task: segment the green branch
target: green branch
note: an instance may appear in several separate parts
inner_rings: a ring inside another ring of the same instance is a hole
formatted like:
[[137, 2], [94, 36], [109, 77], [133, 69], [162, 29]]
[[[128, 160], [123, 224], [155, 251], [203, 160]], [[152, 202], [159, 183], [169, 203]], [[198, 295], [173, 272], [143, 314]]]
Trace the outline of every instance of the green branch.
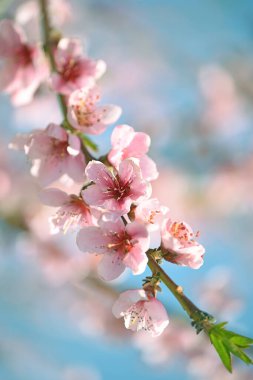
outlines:
[[209, 338], [224, 365], [229, 372], [232, 372], [232, 367], [231, 354], [236, 356], [247, 364], [253, 364], [252, 359], [243, 351], [253, 345], [253, 339], [246, 337], [225, 329], [226, 322], [216, 324], [214, 317], [197, 307], [189, 298], [184, 295], [182, 287], [176, 284], [167, 274], [158, 263], [155, 257], [160, 251], [149, 250], [147, 253], [148, 259], [148, 265], [152, 272], [155, 276], [159, 274], [159, 278], [175, 297], [186, 312], [192, 321], [192, 325], [196, 328], [197, 333], [204, 331]]
[[159, 278], [167, 287], [178, 301], [182, 307], [186, 312], [192, 321], [196, 324], [197, 329], [197, 324], [200, 325], [199, 328], [202, 326], [201, 330], [203, 329], [207, 331], [211, 328], [211, 321], [215, 321], [214, 320], [213, 316], [199, 309], [189, 298], [184, 295], [182, 287], [176, 284], [167, 274], [158, 263], [153, 256], [151, 252], [148, 252], [147, 255], [149, 260], [148, 265], [152, 272], [153, 273], [159, 273]]

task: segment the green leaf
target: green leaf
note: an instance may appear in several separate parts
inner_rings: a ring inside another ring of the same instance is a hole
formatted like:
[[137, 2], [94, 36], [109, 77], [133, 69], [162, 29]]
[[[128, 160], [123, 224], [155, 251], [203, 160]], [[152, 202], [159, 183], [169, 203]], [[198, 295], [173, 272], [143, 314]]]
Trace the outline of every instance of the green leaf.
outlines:
[[208, 333], [210, 340], [214, 346], [222, 361], [225, 366], [230, 372], [232, 371], [231, 360], [231, 354], [237, 357], [247, 364], [253, 364], [252, 360], [244, 351], [244, 349], [249, 348], [253, 343], [253, 339], [247, 337], [233, 332], [225, 329], [224, 327], [226, 323], [221, 323], [214, 325], [210, 328]]
[[251, 364], [253, 363], [250, 357], [247, 355], [239, 348], [235, 345], [232, 344], [228, 346], [230, 350], [231, 353], [236, 356], [247, 364]]
[[227, 326], [228, 322], [220, 322], [222, 323], [215, 324], [214, 327], [215, 330], [220, 329], [222, 329], [226, 324]]
[[247, 364], [251, 364], [253, 363], [250, 357], [245, 354], [241, 348], [237, 348], [239, 347], [230, 341], [229, 341], [225, 343], [227, 347], [233, 355], [237, 356], [239, 358]]
[[236, 334], [234, 332], [230, 331], [226, 331], [226, 335], [231, 339], [229, 340], [238, 346], [243, 348], [247, 348], [251, 346], [253, 343], [253, 339], [250, 338], [242, 335]]
[[216, 350], [224, 365], [231, 374], [232, 370], [232, 366], [230, 353], [228, 349], [223, 343], [219, 336], [217, 336], [213, 333], [211, 332], [209, 336], [212, 343]]

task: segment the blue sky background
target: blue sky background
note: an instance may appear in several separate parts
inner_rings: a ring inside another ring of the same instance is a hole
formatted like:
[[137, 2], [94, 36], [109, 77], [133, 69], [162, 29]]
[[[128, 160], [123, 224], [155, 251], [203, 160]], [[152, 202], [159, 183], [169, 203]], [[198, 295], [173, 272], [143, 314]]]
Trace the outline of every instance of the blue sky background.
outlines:
[[[203, 191], [203, 185], [225, 162], [238, 162], [252, 155], [253, 146], [251, 98], [246, 99], [248, 108], [245, 126], [240, 132], [233, 134], [209, 136], [207, 140], [197, 134], [194, 126], [203, 105], [197, 84], [198, 71], [205, 65], [214, 63], [235, 70], [244, 70], [239, 60], [253, 66], [253, 2], [249, 0], [200, 1], [144, 0], [115, 1], [111, 0], [74, 0], [73, 5], [75, 16], [74, 22], [66, 27], [66, 32], [73, 36], [80, 36], [86, 41], [90, 55], [105, 60], [108, 65], [108, 75], [101, 81], [104, 94], [104, 101], [119, 104], [124, 111], [121, 121], [148, 132], [153, 136], [152, 155], [162, 168], [169, 166], [185, 174], [189, 181], [189, 192]], [[84, 336], [63, 307], [61, 299], [68, 290], [50, 287], [40, 272], [36, 262], [20, 255], [20, 246], [14, 245], [18, 232], [11, 229], [2, 220], [0, 238], [2, 254], [0, 261], [0, 380], [61, 380], [64, 369], [70, 367], [96, 367], [102, 379], [137, 379], [142, 380], [195, 379], [178, 363], [161, 371], [148, 367], [141, 361], [139, 352], [126, 342], [109, 342], [104, 338]], [[233, 289], [245, 302], [245, 309], [230, 325], [242, 333], [253, 334], [252, 257], [252, 209], [243, 212], [239, 209], [228, 215], [211, 214], [198, 219], [197, 225], [201, 228], [201, 240], [207, 251], [204, 266], [198, 271], [171, 266], [170, 275], [185, 288], [188, 295], [197, 302], [196, 288], [213, 266], [225, 266], [230, 268], [234, 278]], [[16, 132], [44, 126], [58, 116], [39, 111], [30, 120], [20, 111], [14, 112], [7, 98], [2, 96], [0, 100], [1, 133], [6, 143]], [[97, 139], [102, 150], [107, 151], [111, 129]], [[200, 156], [198, 152], [203, 143], [208, 146], [206, 155]], [[179, 311], [175, 301], [170, 297], [168, 308]], [[140, 285], [141, 277], [131, 279], [131, 287]], [[186, 216], [196, 224], [193, 211]], [[120, 287], [127, 288], [128, 284], [124, 283]]]

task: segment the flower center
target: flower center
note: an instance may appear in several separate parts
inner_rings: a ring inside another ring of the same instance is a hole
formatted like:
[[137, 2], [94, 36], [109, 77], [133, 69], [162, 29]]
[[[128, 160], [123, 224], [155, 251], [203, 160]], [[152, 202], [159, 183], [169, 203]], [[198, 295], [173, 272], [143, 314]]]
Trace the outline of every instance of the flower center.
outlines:
[[193, 239], [194, 235], [192, 231], [182, 222], [174, 222], [170, 227], [169, 231], [173, 237], [174, 237], [180, 241], [185, 243], [190, 241]]
[[123, 182], [118, 175], [115, 177], [114, 178], [113, 183], [111, 187], [109, 188], [107, 188], [106, 192], [108, 195], [108, 197], [116, 199], [118, 201], [120, 201], [126, 197], [127, 197], [130, 195], [131, 191], [131, 184], [132, 180], [130, 180], [127, 182]]
[[64, 80], [64, 81], [68, 82], [69, 81], [73, 81], [73, 82], [80, 77], [82, 70], [81, 66], [79, 62], [72, 59], [71, 59], [65, 63], [61, 71], [61, 74]]
[[59, 209], [56, 214], [51, 220], [53, 224], [59, 227], [66, 233], [71, 226], [75, 226], [81, 223], [88, 223], [91, 217], [90, 212], [88, 208], [84, 202], [78, 197], [74, 195], [70, 195], [70, 200]]
[[145, 302], [148, 302], [146, 301], [138, 301], [138, 302], [132, 305], [127, 311], [125, 315], [125, 317], [130, 326], [134, 328], [134, 329], [138, 331], [140, 330], [151, 331], [153, 327], [153, 322], [151, 317], [148, 313], [145, 307]]
[[156, 210], [152, 210], [154, 211], [151, 211], [148, 219], [148, 223], [153, 224], [155, 224], [155, 220], [156, 216], [160, 214], [160, 211]]
[[96, 104], [99, 100], [100, 97], [98, 93], [92, 93], [92, 92], [87, 94], [87, 91], [80, 91], [80, 92], [76, 99], [75, 100], [74, 104], [72, 104], [72, 108], [77, 119], [79, 125], [82, 126], [89, 127], [101, 121], [102, 113], [106, 111], [102, 110], [100, 113], [96, 112]]
[[25, 66], [30, 65], [32, 62], [33, 48], [29, 47], [29, 46], [25, 44], [18, 50], [17, 55], [17, 59], [20, 65]]
[[132, 241], [130, 236], [125, 232], [122, 234], [117, 234], [113, 235], [113, 242], [108, 244], [108, 248], [121, 253], [126, 254], [130, 252], [134, 245], [134, 242]]
[[62, 158], [67, 156], [68, 154], [67, 150], [68, 144], [68, 142], [67, 141], [63, 141], [53, 138], [52, 139], [52, 155], [55, 157]]

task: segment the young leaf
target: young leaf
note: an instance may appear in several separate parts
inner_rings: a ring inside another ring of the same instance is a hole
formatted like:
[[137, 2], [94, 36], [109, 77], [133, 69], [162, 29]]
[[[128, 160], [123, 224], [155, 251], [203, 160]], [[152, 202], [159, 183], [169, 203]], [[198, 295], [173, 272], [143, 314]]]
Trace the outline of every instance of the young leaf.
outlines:
[[223, 343], [219, 336], [218, 336], [211, 332], [209, 336], [212, 343], [221, 359], [224, 365], [231, 374], [232, 371], [232, 366], [230, 353], [226, 346]]
[[229, 336], [231, 342], [235, 344], [240, 347], [245, 348], [246, 348], [250, 347], [253, 343], [253, 339], [249, 338], [248, 337], [237, 334], [234, 333], [230, 331], [226, 331], [226, 335]]
[[225, 324], [223, 323], [212, 326], [208, 333], [211, 341], [219, 355], [222, 361], [225, 366], [230, 372], [232, 371], [231, 362], [231, 353], [236, 356], [247, 364], [253, 364], [252, 360], [243, 350], [250, 347], [253, 343], [253, 339], [235, 333], [224, 328]]
[[247, 364], [253, 364], [253, 363], [250, 357], [245, 354], [242, 349], [237, 346], [230, 341], [226, 342], [224, 342], [224, 343], [231, 353], [239, 358]]

